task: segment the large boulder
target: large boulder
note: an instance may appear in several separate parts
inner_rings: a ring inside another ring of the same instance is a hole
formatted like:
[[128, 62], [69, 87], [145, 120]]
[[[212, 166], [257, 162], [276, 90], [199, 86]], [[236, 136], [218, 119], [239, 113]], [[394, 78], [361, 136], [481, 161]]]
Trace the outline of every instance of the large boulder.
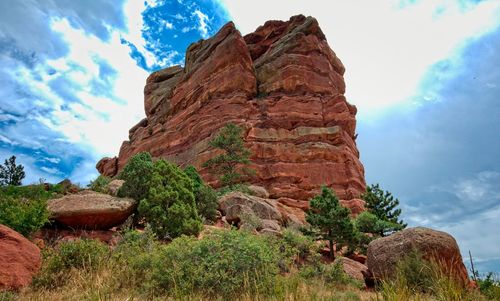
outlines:
[[68, 195], [57, 199], [49, 200], [47, 206], [53, 220], [72, 228], [80, 228], [98, 230], [107, 230], [124, 222], [135, 210], [137, 203], [135, 200], [127, 198], [120, 198], [88, 190], [84, 190], [76, 194]]
[[16, 290], [30, 284], [34, 274], [37, 273], [41, 265], [41, 256], [39, 248], [17, 232], [3, 225], [0, 225], [0, 291], [5, 290]]
[[367, 265], [372, 274], [375, 279], [388, 279], [393, 277], [398, 263], [408, 255], [415, 251], [419, 252], [425, 260], [431, 260], [440, 265], [444, 272], [449, 273], [458, 279], [464, 284], [468, 284], [468, 274], [462, 259], [458, 245], [454, 238], [450, 235], [444, 232], [422, 227], [409, 228], [386, 237], [376, 239], [369, 244], [367, 252]]

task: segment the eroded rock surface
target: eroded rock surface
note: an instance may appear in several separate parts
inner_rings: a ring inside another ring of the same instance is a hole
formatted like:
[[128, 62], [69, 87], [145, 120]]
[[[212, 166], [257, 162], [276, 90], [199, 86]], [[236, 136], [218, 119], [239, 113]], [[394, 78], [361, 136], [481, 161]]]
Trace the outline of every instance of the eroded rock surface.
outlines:
[[[129, 141], [123, 142], [118, 157], [101, 159], [96, 168], [104, 175], [114, 176], [123, 168], [132, 155], [146, 150], [156, 157], [162, 157], [182, 166], [193, 165], [199, 170], [203, 178], [216, 186], [216, 181], [201, 164], [217, 153], [207, 143], [226, 123], [233, 122], [243, 127], [245, 144], [252, 152], [252, 161], [256, 174], [251, 183], [266, 188], [270, 198], [279, 199], [282, 204], [302, 210], [307, 208], [309, 199], [319, 192], [321, 185], [326, 185], [334, 189], [341, 200], [356, 200], [365, 190], [364, 171], [355, 142], [356, 108], [348, 103], [345, 98], [344, 67], [330, 47], [315, 18], [300, 15], [292, 17], [289, 21], [269, 21], [255, 31], [243, 37], [231, 21], [227, 24], [212, 38], [192, 44], [187, 50], [185, 67], [175, 66], [155, 72], [147, 79], [144, 92], [146, 117], [129, 131]], [[356, 202], [346, 203], [356, 210], [362, 207]]]

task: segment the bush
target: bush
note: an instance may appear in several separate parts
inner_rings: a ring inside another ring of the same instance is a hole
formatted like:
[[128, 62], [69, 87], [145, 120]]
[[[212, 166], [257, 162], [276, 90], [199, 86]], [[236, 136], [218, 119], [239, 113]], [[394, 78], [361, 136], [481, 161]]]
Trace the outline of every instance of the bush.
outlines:
[[459, 281], [452, 275], [443, 270], [441, 266], [433, 261], [428, 261], [423, 259], [420, 253], [414, 251], [409, 254], [397, 264], [395, 275], [390, 279], [382, 281], [379, 288], [381, 292], [383, 300], [410, 300], [410, 298], [415, 298], [419, 299], [423, 296], [432, 296], [438, 300], [455, 301], [468, 300], [473, 301], [484, 299], [475, 291], [469, 290]]
[[218, 203], [217, 198], [217, 193], [209, 186], [204, 183], [201, 177], [198, 173], [195, 167], [190, 166], [183, 170], [191, 180], [193, 184], [193, 190], [198, 214], [206, 220], [212, 222], [216, 220], [217, 214]]
[[485, 278], [477, 280], [480, 291], [486, 296], [492, 300], [500, 300], [500, 283], [498, 279], [499, 278], [495, 278], [494, 274], [491, 272], [487, 274]]
[[31, 200], [25, 199], [16, 199], [10, 196], [0, 195], [0, 223], [9, 227], [27, 237], [38, 230], [48, 222], [49, 213], [46, 207], [46, 201], [38, 199]]
[[228, 297], [237, 297], [241, 292], [265, 293], [272, 289], [275, 277], [279, 272], [279, 251], [276, 245], [269, 242], [266, 238], [235, 230], [219, 230], [209, 234], [200, 240], [184, 236], [176, 239], [163, 249], [152, 271], [153, 279], [162, 290], [169, 292], [175, 292], [178, 297], [196, 292], [206, 296], [222, 295]]
[[41, 184], [36, 185], [18, 186], [9, 185], [9, 186], [0, 187], [0, 196], [9, 196], [16, 199], [43, 200], [47, 200], [55, 197], [63, 192], [61, 185]]
[[89, 183], [88, 188], [96, 192], [104, 193], [108, 192], [106, 190], [107, 186], [111, 181], [111, 179], [105, 176], [101, 175], [100, 174], [97, 178]]
[[42, 267], [38, 275], [34, 278], [33, 283], [34, 287], [55, 288], [63, 285], [67, 279], [67, 274], [72, 268], [79, 269], [84, 269], [90, 271], [94, 271], [106, 260], [109, 253], [108, 247], [103, 243], [93, 240], [82, 239], [80, 240], [60, 243], [58, 247], [54, 249], [44, 249], [43, 256]]
[[193, 191], [192, 182], [186, 174], [175, 165], [164, 160], [159, 160], [154, 163], [149, 186], [149, 192], [146, 198], [141, 201], [138, 208], [139, 213], [151, 227], [154, 233], [161, 239], [172, 239], [184, 234], [187, 235], [196, 235], [201, 231], [202, 225], [201, 219], [197, 213]]
[[148, 196], [153, 168], [153, 161], [151, 155], [146, 152], [142, 152], [133, 156], [128, 162], [119, 175], [118, 178], [126, 181], [118, 191], [118, 196], [123, 197], [129, 197], [138, 201], [140, 201]]
[[284, 229], [282, 233], [282, 241], [284, 245], [284, 251], [292, 257], [295, 257], [296, 261], [300, 260], [304, 260], [308, 259], [311, 255], [316, 254], [318, 250], [317, 246], [311, 237], [303, 235], [303, 234], [296, 230], [290, 229]]

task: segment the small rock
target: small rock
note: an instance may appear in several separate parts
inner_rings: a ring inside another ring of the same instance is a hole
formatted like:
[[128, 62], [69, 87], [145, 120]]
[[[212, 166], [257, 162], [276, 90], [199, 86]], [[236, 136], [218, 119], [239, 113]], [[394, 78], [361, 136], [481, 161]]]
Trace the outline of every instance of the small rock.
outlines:
[[344, 272], [351, 277], [359, 281], [365, 282], [364, 281], [364, 275], [370, 273], [368, 272], [368, 268], [367, 266], [349, 258], [344, 257], [340, 257], [335, 260], [337, 261], [341, 261], [343, 269]]
[[249, 185], [248, 188], [252, 195], [262, 198], [269, 198], [269, 194], [267, 190], [264, 187], [256, 185]]
[[114, 179], [116, 180], [113, 180], [109, 183], [108, 184], [105, 189], [107, 193], [113, 196], [117, 196], [118, 191], [122, 186], [125, 182], [124, 180]]

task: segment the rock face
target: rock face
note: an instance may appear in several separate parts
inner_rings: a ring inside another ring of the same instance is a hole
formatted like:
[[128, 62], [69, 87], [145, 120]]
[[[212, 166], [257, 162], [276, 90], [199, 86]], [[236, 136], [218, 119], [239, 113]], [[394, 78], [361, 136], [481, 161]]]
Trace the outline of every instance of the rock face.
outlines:
[[214, 37], [193, 44], [187, 49], [185, 67], [175, 66], [152, 73], [147, 79], [144, 91], [144, 101], [146, 117], [129, 131], [129, 140], [123, 143], [118, 157], [101, 159], [96, 168], [104, 175], [113, 176], [119, 172], [133, 155], [146, 150], [154, 157], [162, 157], [182, 166], [193, 165], [199, 170], [203, 178], [215, 185], [215, 180], [201, 164], [215, 155], [216, 151], [209, 147], [208, 142], [226, 123], [233, 122], [243, 127], [246, 146], [253, 152], [251, 158], [256, 175], [250, 182], [266, 189], [272, 199], [281, 199], [285, 204], [302, 210], [308, 208], [308, 200], [320, 191], [320, 185], [326, 185], [334, 189], [341, 200], [357, 199], [365, 190], [364, 171], [355, 142], [356, 108], [348, 103], [345, 98], [344, 67], [330, 47], [315, 18], [300, 15], [292, 17], [289, 21], [269, 21], [255, 31], [243, 37], [232, 22], [225, 24]]
[[122, 223], [134, 212], [136, 205], [136, 201], [126, 198], [119, 198], [108, 195], [87, 190], [75, 194], [69, 195], [57, 199], [49, 200], [47, 205], [51, 218], [71, 228], [78, 228], [97, 230], [105, 230]]
[[454, 238], [450, 235], [444, 232], [433, 230], [428, 228], [418, 227], [403, 230], [387, 237], [380, 238], [373, 241], [369, 244], [367, 254], [367, 265], [374, 278], [379, 279], [383, 279], [392, 276], [399, 261], [414, 250], [419, 251], [426, 260], [433, 260], [441, 266], [445, 272], [454, 276], [464, 284], [468, 284], [468, 278], [467, 271], [462, 260], [459, 248]]
[[15, 290], [30, 284], [34, 274], [37, 273], [41, 265], [41, 256], [39, 248], [17, 232], [3, 225], [0, 225], [0, 291], [5, 290]]

